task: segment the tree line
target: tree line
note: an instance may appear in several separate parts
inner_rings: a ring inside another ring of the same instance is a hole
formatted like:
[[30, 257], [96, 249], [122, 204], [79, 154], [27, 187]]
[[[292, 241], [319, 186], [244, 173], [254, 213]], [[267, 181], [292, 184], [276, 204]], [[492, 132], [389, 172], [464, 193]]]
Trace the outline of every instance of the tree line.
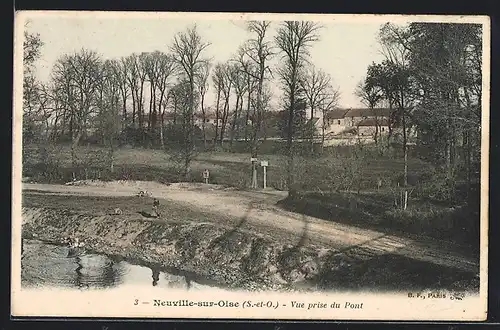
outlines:
[[[176, 34], [168, 44], [168, 53], [157, 51], [104, 60], [100, 54], [92, 50], [84, 49], [72, 54], [62, 54], [53, 67], [49, 81], [44, 83], [37, 80], [33, 70], [35, 62], [43, 50], [43, 42], [38, 35], [25, 32], [24, 53], [23, 109], [24, 113], [23, 137], [26, 141], [40, 139], [53, 142], [66, 139], [71, 143], [72, 161], [76, 167], [76, 149], [91, 127], [95, 129], [94, 134], [109, 152], [109, 167], [113, 170], [113, 154], [120, 141], [133, 142], [142, 146], [157, 145], [162, 147], [173, 142], [178, 146], [186, 180], [191, 178], [191, 162], [195, 155], [198, 140], [213, 147], [243, 139], [248, 145], [252, 158], [258, 155], [260, 141], [266, 138], [272, 95], [271, 83], [279, 82], [281, 96], [276, 126], [285, 142], [287, 158], [287, 186], [292, 195], [295, 190], [295, 148], [297, 138], [309, 140], [312, 151], [315, 138], [319, 135], [324, 143], [326, 126], [324, 122], [318, 134], [313, 119], [318, 111], [324, 115], [337, 106], [340, 95], [330, 75], [313, 65], [309, 50], [320, 40], [322, 26], [313, 22], [288, 21], [277, 23], [275, 37], [268, 36], [272, 22], [252, 21], [245, 26], [251, 37], [240, 45], [231, 59], [225, 62], [215, 62], [206, 55], [211, 44], [202, 37], [194, 25]], [[444, 168], [446, 186], [453, 190], [458, 178], [466, 178], [469, 186], [479, 171], [482, 79], [482, 33], [480, 25], [444, 23], [413, 23], [403, 26], [386, 23], [380, 28], [379, 41], [385, 60], [368, 66], [366, 76], [359, 84], [355, 94], [376, 114], [376, 109], [383, 106], [390, 108], [388, 147], [397, 140], [405, 161], [402, 186], [405, 208], [408, 200], [408, 148], [410, 131], [417, 132], [416, 143], [427, 148], [429, 161]], [[209, 92], [215, 96], [213, 137], [207, 138], [209, 131], [207, 120], [209, 108], [205, 99]], [[382, 134], [377, 130], [374, 137], [377, 144], [382, 144]], [[269, 62], [274, 58], [279, 60], [279, 65], [273, 69]]]
[[[473, 181], [477, 181], [479, 177], [481, 134], [482, 57], [482, 35], [481, 26], [477, 24], [435, 23], [412, 23], [406, 26], [399, 26], [387, 23], [380, 28], [379, 40], [385, 59], [379, 63], [372, 63], [367, 69], [366, 78], [359, 83], [356, 93], [370, 109], [375, 109], [381, 105], [389, 107], [391, 115], [389, 119], [389, 138], [394, 137], [398, 138], [404, 158], [404, 173], [401, 185], [404, 189], [402, 206], [405, 210], [408, 200], [408, 143], [410, 131], [414, 130], [417, 134], [416, 144], [427, 148], [426, 159], [443, 170], [443, 181], [439, 181], [450, 195], [454, 194], [455, 186], [465, 179], [468, 192]], [[374, 133], [376, 142], [379, 131]]]
[[[303, 138], [307, 119], [305, 109], [309, 103], [312, 118], [316, 109], [326, 111], [335, 107], [339, 93], [331, 85], [329, 76], [306, 61], [307, 49], [315, 38], [315, 25], [308, 22], [284, 22], [278, 29], [278, 35], [273, 41], [268, 35], [271, 23], [267, 21], [251, 21], [245, 26], [252, 37], [242, 43], [232, 58], [226, 62], [216, 63], [205, 54], [211, 44], [203, 39], [194, 25], [175, 35], [167, 53], [158, 51], [131, 55], [117, 59], [104, 59], [96, 51], [84, 49], [72, 54], [63, 54], [57, 59], [48, 82], [42, 83], [36, 79], [32, 69], [43, 45], [38, 34], [25, 33], [24, 84], [24, 139], [43, 138], [49, 141], [71, 141], [72, 159], [76, 164], [76, 149], [91, 128], [101, 144], [108, 146], [111, 168], [113, 163], [113, 152], [121, 138], [145, 146], [156, 144], [164, 148], [166, 140], [175, 142], [182, 154], [187, 179], [190, 175], [190, 164], [195, 152], [195, 139], [200, 138], [207, 148], [207, 140], [216, 146], [228, 139], [231, 146], [236, 139], [245, 139], [254, 158], [258, 153], [259, 141], [266, 138], [266, 124], [272, 96], [270, 85], [273, 73], [268, 61], [279, 54], [288, 57], [287, 64], [277, 70], [284, 86], [285, 94], [291, 96], [283, 99], [284, 110], [278, 120], [294, 124], [277, 125], [290, 143], [299, 133]], [[214, 115], [214, 137], [207, 139], [207, 122], [208, 108], [205, 100], [210, 85], [215, 96]], [[312, 139], [314, 134], [311, 128], [307, 136]], [[195, 125], [196, 118], [200, 118], [199, 125]], [[170, 121], [166, 126], [167, 113]]]

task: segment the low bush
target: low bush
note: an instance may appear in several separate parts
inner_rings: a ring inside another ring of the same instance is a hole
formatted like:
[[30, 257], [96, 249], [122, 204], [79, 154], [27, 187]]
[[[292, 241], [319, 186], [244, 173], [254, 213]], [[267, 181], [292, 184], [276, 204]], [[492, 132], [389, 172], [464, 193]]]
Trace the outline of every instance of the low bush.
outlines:
[[382, 218], [388, 225], [407, 230], [413, 233], [425, 234], [436, 238], [450, 240], [462, 243], [474, 244], [479, 242], [479, 234], [480, 222], [479, 213], [468, 207], [462, 206], [460, 207], [435, 208], [431, 207], [416, 209], [418, 208], [410, 208], [406, 210], [396, 209], [385, 211]]
[[477, 246], [479, 241], [479, 230], [480, 220], [477, 205], [454, 207], [445, 207], [414, 199], [409, 202], [411, 206], [407, 210], [395, 209], [392, 203], [392, 196], [386, 193], [358, 194], [340, 192], [342, 193], [300, 193], [295, 197], [289, 197], [280, 202], [281, 206], [289, 210], [332, 221], [382, 231], [395, 231], [414, 234], [421, 234], [440, 239], [466, 244], [472, 246]]

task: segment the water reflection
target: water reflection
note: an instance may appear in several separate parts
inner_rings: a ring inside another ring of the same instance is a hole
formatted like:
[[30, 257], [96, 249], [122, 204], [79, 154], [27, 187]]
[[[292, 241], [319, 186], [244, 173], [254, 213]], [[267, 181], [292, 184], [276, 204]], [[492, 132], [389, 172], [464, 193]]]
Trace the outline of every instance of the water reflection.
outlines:
[[153, 283], [152, 281], [153, 286], [157, 286], [159, 279], [160, 272], [159, 269], [155, 268], [152, 268], [152, 271], [153, 275], [152, 273]]
[[84, 289], [89, 288], [110, 288], [119, 286], [123, 284], [129, 284], [151, 286], [167, 289], [175, 288], [180, 289], [196, 289], [206, 287], [195, 282], [188, 276], [171, 274], [161, 271], [159, 266], [155, 266], [150, 268], [131, 264], [123, 260], [110, 258], [109, 256], [87, 253], [68, 256], [69, 247], [49, 244], [33, 240], [24, 240], [21, 264], [22, 286], [27, 287], [41, 286], [46, 287], [60, 287]]

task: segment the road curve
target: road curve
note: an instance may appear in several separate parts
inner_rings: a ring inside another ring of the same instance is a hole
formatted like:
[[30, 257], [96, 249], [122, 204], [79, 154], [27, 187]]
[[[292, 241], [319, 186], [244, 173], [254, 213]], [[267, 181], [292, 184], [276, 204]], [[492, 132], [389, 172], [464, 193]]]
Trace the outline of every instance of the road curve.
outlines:
[[307, 238], [311, 243], [335, 249], [352, 257], [363, 259], [368, 259], [379, 254], [392, 254], [404, 256], [412, 259], [472, 272], [479, 272], [479, 260], [459, 254], [452, 244], [434, 240], [428, 240], [424, 241], [395, 236], [380, 232], [328, 221], [283, 210], [269, 202], [281, 197], [257, 192], [249, 192], [228, 191], [206, 188], [202, 189], [198, 187], [194, 189], [187, 186], [172, 185], [168, 186], [155, 183], [142, 183], [138, 185], [120, 185], [112, 184], [99, 186], [87, 185], [79, 186], [23, 183], [23, 191], [38, 191], [46, 193], [71, 194], [93, 196], [131, 196], [137, 193], [139, 188], [154, 192], [154, 197], [173, 201], [183, 204], [190, 208], [237, 218], [246, 217], [245, 228], [266, 233], [267, 237], [274, 234], [287, 236], [293, 239], [301, 239], [307, 230]]

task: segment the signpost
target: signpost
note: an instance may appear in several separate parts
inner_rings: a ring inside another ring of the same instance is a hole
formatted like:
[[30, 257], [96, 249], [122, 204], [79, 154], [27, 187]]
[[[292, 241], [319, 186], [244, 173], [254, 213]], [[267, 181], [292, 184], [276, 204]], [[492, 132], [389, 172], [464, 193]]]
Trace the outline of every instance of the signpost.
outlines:
[[267, 174], [266, 172], [268, 164], [268, 161], [261, 161], [261, 164], [260, 164], [263, 168], [263, 189], [266, 189], [267, 185]]
[[210, 174], [208, 170], [209, 169], [205, 169], [203, 172], [203, 177], [206, 185], [207, 183], [208, 185], [209, 176]]
[[251, 157], [252, 169], [252, 181], [251, 188], [256, 189], [257, 187], [257, 171], [256, 166], [258, 159], [253, 157]]

